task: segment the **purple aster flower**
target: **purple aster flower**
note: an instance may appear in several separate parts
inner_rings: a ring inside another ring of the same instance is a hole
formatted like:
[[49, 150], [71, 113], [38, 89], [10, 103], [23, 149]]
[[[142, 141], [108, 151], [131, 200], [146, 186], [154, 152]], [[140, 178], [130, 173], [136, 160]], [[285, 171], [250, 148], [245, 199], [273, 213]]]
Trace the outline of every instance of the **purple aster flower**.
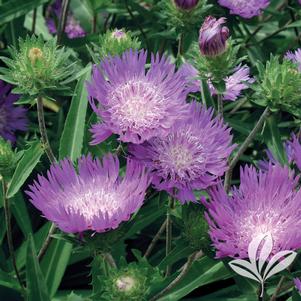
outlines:
[[301, 280], [299, 278], [295, 278], [294, 281], [295, 286], [300, 293], [301, 293]]
[[295, 250], [301, 248], [301, 213], [300, 209], [301, 199], [301, 190], [297, 191], [299, 177], [295, 177], [292, 171], [288, 168], [270, 164], [267, 171], [258, 171], [253, 167], [246, 167], [241, 169], [240, 186], [232, 189], [231, 196], [227, 195], [222, 185], [212, 188], [210, 192], [211, 202], [202, 201], [209, 211], [206, 217], [210, 228], [209, 233], [214, 246], [217, 252], [216, 258], [231, 257], [247, 258], [248, 254], [248, 247], [253, 238], [266, 233], [271, 233], [273, 241], [272, 255], [284, 250]]
[[168, 61], [164, 56], [160, 59], [158, 53], [156, 56], [152, 55], [151, 65], [147, 72], [145, 69], [147, 54], [145, 51], [128, 51], [124, 52], [122, 56], [110, 57], [103, 60], [100, 65], [93, 68], [92, 81], [88, 86], [88, 90], [90, 98], [90, 103], [93, 109], [100, 118], [102, 122], [92, 126], [93, 139], [92, 144], [96, 144], [102, 142], [113, 133], [118, 134], [121, 141], [126, 142], [141, 143], [153, 137], [162, 136], [166, 136], [173, 125], [180, 120], [184, 118], [188, 110], [188, 106], [185, 101], [187, 93], [187, 81], [180, 71], [175, 72], [175, 66]]
[[[73, 16], [69, 11], [67, 18], [66, 25], [64, 30], [68, 38], [71, 39], [82, 37], [83, 37], [87, 34], [86, 33], [79, 23]], [[54, 3], [47, 8], [47, 15], [49, 16], [51, 15], [58, 20], [60, 18], [62, 7], [62, 1], [60, 0], [56, 0]], [[46, 20], [47, 25], [50, 33], [55, 34], [57, 31], [57, 27], [54, 19], [48, 17]]]
[[193, 93], [198, 92], [200, 91], [201, 83], [201, 81], [197, 78], [199, 77], [199, 73], [197, 69], [192, 66], [192, 65], [188, 63], [184, 63], [180, 68], [179, 70], [187, 81], [187, 88], [189, 91], [189, 93]]
[[291, 153], [291, 161], [295, 162], [299, 170], [301, 170], [301, 145], [298, 137], [294, 134], [292, 134], [292, 138], [289, 142], [288, 140], [288, 146], [290, 147]]
[[205, 189], [218, 182], [218, 178], [224, 174], [227, 169], [227, 159], [234, 147], [231, 143], [232, 139], [229, 128], [225, 125], [220, 117], [213, 117], [213, 110], [206, 108], [195, 102], [190, 104], [190, 113], [184, 121], [180, 122], [172, 128], [168, 136], [162, 138], [156, 137], [140, 145], [129, 145], [129, 151], [135, 159], [144, 162], [153, 173], [153, 183], [157, 190], [165, 190], [176, 197], [183, 203], [187, 201], [196, 201], [193, 190]]
[[199, 1], [200, 0], [174, 0], [176, 6], [181, 9], [186, 10], [190, 10], [196, 7]]
[[14, 106], [14, 102], [18, 100], [19, 95], [14, 94], [10, 93], [12, 86], [7, 84], [0, 80], [0, 134], [4, 139], [9, 140], [13, 143], [16, 141], [15, 132], [18, 131], [26, 131], [27, 127], [28, 121], [26, 117], [26, 109], [20, 106]]
[[[232, 101], [236, 100], [240, 95], [241, 91], [249, 88], [250, 84], [254, 83], [254, 78], [250, 77], [250, 69], [248, 66], [244, 65], [242, 66], [240, 65], [236, 67], [235, 71], [232, 75], [225, 78], [226, 90], [223, 94], [223, 100], [227, 100]], [[208, 83], [211, 94], [212, 95], [216, 95], [216, 90], [210, 81]]]
[[69, 159], [65, 159], [59, 164], [53, 164], [47, 174], [47, 178], [42, 176], [38, 176], [38, 181], [35, 181], [33, 185], [29, 186], [30, 191], [25, 192], [30, 196], [30, 200], [36, 208], [42, 211], [43, 215], [49, 220], [57, 224], [60, 229], [66, 232], [71, 233], [82, 232], [88, 230], [99, 232], [104, 232], [108, 230], [117, 228], [121, 222], [129, 220], [131, 214], [140, 208], [144, 200], [145, 192], [149, 184], [149, 177], [144, 168], [132, 160], [128, 160], [126, 172], [123, 178], [119, 178], [119, 162], [117, 156], [108, 153], [103, 159], [101, 163], [98, 159], [93, 160], [91, 156], [83, 157], [78, 161], [78, 166], [77, 170]]
[[268, 0], [217, 0], [220, 5], [225, 7], [229, 9], [231, 14], [238, 15], [244, 18], [248, 19], [261, 14], [262, 10], [266, 8], [269, 5], [270, 1]]
[[221, 18], [217, 19], [211, 16], [207, 16], [200, 30], [199, 35], [199, 45], [200, 51], [202, 55], [211, 57], [220, 55], [225, 52], [226, 48], [226, 43], [229, 37], [229, 29], [222, 25], [226, 22], [226, 18]]
[[285, 59], [287, 59], [298, 65], [298, 69], [300, 73], [301, 71], [301, 48], [297, 49], [295, 52], [289, 51], [287, 52], [285, 56]]

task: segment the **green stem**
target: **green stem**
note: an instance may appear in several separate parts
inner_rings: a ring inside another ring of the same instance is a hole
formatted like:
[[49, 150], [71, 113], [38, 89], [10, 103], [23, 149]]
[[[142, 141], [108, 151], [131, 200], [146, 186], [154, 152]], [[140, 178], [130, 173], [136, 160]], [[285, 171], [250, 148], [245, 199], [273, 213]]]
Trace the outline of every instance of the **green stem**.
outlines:
[[44, 114], [43, 101], [42, 97], [38, 95], [37, 100], [37, 109], [39, 128], [41, 136], [42, 143], [48, 158], [51, 163], [55, 163], [56, 161], [56, 159], [51, 148], [48, 138], [47, 133], [45, 122]]
[[223, 115], [223, 95], [219, 93], [217, 94], [218, 110], [218, 115], [219, 113], [222, 117]]
[[270, 111], [268, 107], [264, 110], [264, 111], [252, 130], [246, 139], [240, 147], [238, 151], [234, 157], [231, 161], [229, 165], [228, 171], [226, 172], [225, 179], [224, 187], [226, 192], [228, 192], [230, 187], [232, 174], [234, 168], [238, 162], [241, 156], [246, 150], [255, 137], [257, 133], [262, 127], [266, 119], [270, 113]]
[[45, 254], [52, 239], [52, 235], [53, 235], [56, 229], [56, 227], [53, 223], [50, 228], [46, 238], [38, 254], [38, 260], [40, 261], [43, 257]]
[[36, 7], [33, 11], [32, 24], [32, 34], [35, 34], [36, 21], [37, 15], [37, 9]]
[[25, 288], [23, 284], [17, 267], [16, 258], [14, 250], [12, 234], [11, 222], [11, 218], [10, 205], [8, 199], [6, 195], [7, 191], [7, 186], [5, 181], [3, 177], [2, 179], [2, 183], [3, 197], [4, 198], [3, 203], [4, 210], [7, 234], [7, 238], [9, 251], [12, 262], [12, 263], [16, 276], [21, 288], [23, 296], [25, 297]]
[[60, 19], [58, 27], [57, 36], [57, 44], [60, 44], [62, 39], [62, 37], [64, 32], [67, 19], [69, 4], [70, 4], [70, 0], [63, 0], [62, 5], [62, 7]]
[[[172, 197], [171, 197], [169, 201], [169, 205], [167, 210], [166, 225], [166, 256], [168, 256], [171, 251], [172, 245], [172, 227], [171, 210], [173, 209], [174, 201]], [[170, 275], [172, 266], [170, 265], [169, 264], [166, 268], [166, 276], [168, 277]]]

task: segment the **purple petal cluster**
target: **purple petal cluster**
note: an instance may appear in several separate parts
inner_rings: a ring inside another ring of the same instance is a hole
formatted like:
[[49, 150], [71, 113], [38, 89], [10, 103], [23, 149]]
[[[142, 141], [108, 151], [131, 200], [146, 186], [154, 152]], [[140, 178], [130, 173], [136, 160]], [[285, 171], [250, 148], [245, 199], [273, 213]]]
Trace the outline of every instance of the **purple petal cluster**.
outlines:
[[101, 123], [93, 125], [91, 131], [93, 135], [93, 139], [92, 144], [97, 144], [103, 141], [113, 133], [119, 135], [120, 140], [124, 142], [141, 143], [154, 137], [162, 137], [168, 135], [172, 126], [184, 118], [188, 110], [188, 106], [185, 101], [188, 92], [186, 79], [180, 71], [175, 72], [175, 66], [169, 62], [166, 57], [159, 58], [159, 55], [152, 55], [150, 67], [146, 72], [145, 66], [147, 54], [144, 50], [140, 51], [134, 51], [130, 50], [125, 52], [122, 56], [110, 57], [103, 60], [99, 66], [94, 66], [91, 83], [88, 84], [88, 90], [90, 99], [90, 103], [94, 111], [101, 120]]
[[225, 7], [229, 9], [231, 14], [238, 15], [244, 18], [248, 19], [261, 14], [262, 10], [266, 8], [270, 3], [270, 1], [268, 0], [217, 0], [220, 5]]
[[301, 280], [299, 278], [295, 278], [294, 281], [295, 286], [300, 293], [301, 293]]
[[196, 201], [193, 191], [195, 189], [204, 189], [218, 182], [218, 178], [224, 174], [227, 169], [227, 159], [234, 147], [231, 143], [232, 139], [229, 128], [225, 125], [220, 117], [213, 117], [213, 111], [204, 107], [194, 101], [190, 106], [190, 112], [186, 119], [174, 126], [168, 135], [163, 138], [156, 137], [142, 144], [129, 146], [129, 151], [135, 159], [144, 162], [153, 173], [153, 183], [156, 189], [161, 190], [165, 190], [176, 197], [183, 203], [187, 201]]
[[188, 10], [192, 9], [197, 6], [197, 5], [199, 1], [200, 0], [174, 0], [175, 3], [177, 7], [184, 10]]
[[301, 170], [301, 148], [300, 139], [294, 134], [292, 134], [292, 136], [291, 140], [287, 142], [290, 151], [289, 156], [290, 154], [290, 161], [292, 161], [295, 163], [299, 170]]
[[59, 164], [52, 165], [46, 176], [38, 176], [38, 181], [35, 181], [33, 185], [29, 186], [30, 191], [25, 192], [28, 194], [33, 205], [40, 210], [47, 219], [57, 224], [60, 229], [69, 233], [80, 233], [87, 230], [99, 232], [104, 232], [108, 230], [117, 228], [121, 222], [129, 220], [131, 214], [138, 210], [141, 206], [144, 200], [145, 192], [149, 184], [150, 179], [144, 168], [135, 161], [128, 160], [127, 164], [126, 173], [122, 179], [119, 175], [119, 162], [117, 156], [108, 153], [103, 159], [101, 163], [98, 159], [93, 160], [91, 156], [83, 157], [78, 161], [78, 167], [76, 170], [70, 160], [66, 159]]
[[211, 199], [209, 202], [202, 200], [208, 211], [206, 217], [210, 228], [209, 233], [216, 251], [216, 258], [231, 257], [248, 258], [248, 247], [253, 238], [257, 237], [258, 235], [270, 232], [273, 239], [273, 244], [272, 255], [283, 250], [295, 250], [301, 248], [301, 213], [300, 209], [301, 201], [301, 191], [297, 189], [299, 177], [294, 177], [294, 174], [288, 168], [270, 164], [267, 171], [258, 171], [253, 167], [246, 167], [241, 170], [240, 184], [239, 188], [233, 188], [229, 197], [221, 185], [211, 189], [210, 194]]
[[295, 51], [296, 52], [289, 51], [286, 53], [285, 58], [289, 60], [298, 65], [298, 69], [300, 73], [301, 71], [301, 48], [300, 48]]
[[[86, 33], [82, 27], [81, 27], [79, 22], [75, 19], [73, 15], [69, 12], [67, 19], [65, 28], [65, 32], [68, 38], [71, 39], [82, 37], [83, 37], [87, 34]], [[55, 34], [57, 31], [57, 27], [55, 21], [55, 19], [59, 19], [61, 14], [62, 8], [62, 1], [60, 0], [56, 0], [52, 5], [48, 7], [47, 12], [47, 13], [50, 17], [51, 15], [55, 18], [50, 18], [49, 16], [46, 20], [47, 25], [50, 33]]]
[[17, 131], [26, 131], [28, 122], [26, 115], [26, 109], [20, 106], [14, 106], [14, 102], [18, 100], [19, 96], [15, 94], [10, 93], [12, 86], [8, 84], [6, 84], [2, 81], [0, 81], [0, 136], [7, 140], [11, 141], [13, 144], [16, 140], [15, 133]]
[[207, 16], [199, 32], [199, 45], [200, 51], [202, 55], [211, 57], [213, 56], [217, 56], [225, 52], [226, 48], [226, 43], [229, 37], [229, 29], [222, 25], [226, 22], [226, 18], [221, 18], [217, 19], [211, 16]]
[[[248, 66], [244, 65], [243, 66], [239, 65], [240, 66], [237, 66], [233, 74], [232, 75], [225, 78], [226, 90], [223, 94], [223, 100], [227, 100], [232, 101], [236, 100], [240, 95], [241, 91], [249, 88], [250, 84], [254, 83], [254, 78], [250, 77], [250, 69]], [[216, 95], [216, 90], [212, 84], [213, 83], [209, 82], [209, 86], [211, 94], [212, 95]]]

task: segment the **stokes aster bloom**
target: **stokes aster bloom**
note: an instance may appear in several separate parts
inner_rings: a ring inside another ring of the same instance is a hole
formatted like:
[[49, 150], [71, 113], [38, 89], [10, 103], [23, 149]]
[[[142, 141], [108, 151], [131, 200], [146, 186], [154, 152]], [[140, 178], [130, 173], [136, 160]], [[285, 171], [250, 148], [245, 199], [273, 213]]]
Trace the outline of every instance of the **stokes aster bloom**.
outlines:
[[141, 143], [153, 137], [160, 136], [166, 136], [169, 132], [170, 128], [187, 114], [188, 106], [185, 101], [188, 92], [186, 88], [187, 82], [181, 72], [175, 72], [175, 66], [168, 61], [166, 57], [159, 58], [159, 55], [152, 55], [151, 65], [147, 72], [145, 69], [147, 55], [145, 51], [134, 51], [126, 51], [122, 56], [109, 57], [103, 60], [100, 65], [93, 68], [92, 81], [88, 86], [91, 107], [103, 122], [92, 126], [93, 139], [92, 144], [97, 144], [103, 141], [113, 133], [119, 135], [121, 141], [126, 142]]
[[220, 5], [225, 7], [229, 9], [231, 14], [238, 15], [244, 18], [252, 18], [252, 17], [260, 15], [263, 9], [264, 9], [269, 5], [270, 1], [268, 0], [217, 0]]
[[38, 181], [35, 181], [33, 185], [29, 186], [30, 191], [25, 192], [31, 197], [30, 201], [40, 210], [47, 219], [57, 224], [60, 229], [66, 232], [71, 233], [82, 232], [86, 230], [90, 230], [98, 232], [104, 232], [108, 230], [117, 228], [121, 222], [129, 220], [131, 214], [141, 207], [144, 200], [145, 192], [149, 184], [149, 177], [144, 168], [135, 162], [128, 159], [126, 173], [122, 180], [119, 176], [119, 162], [117, 157], [109, 154], [103, 158], [102, 163], [97, 159], [93, 160], [91, 156], [83, 157], [78, 161], [78, 173], [69, 159], [62, 160], [60, 164], [56, 164], [51, 167], [47, 174], [47, 178], [42, 176], [38, 176]]
[[222, 25], [226, 22], [226, 18], [221, 18], [217, 19], [211, 16], [207, 16], [200, 30], [199, 35], [199, 45], [200, 51], [202, 55], [212, 57], [220, 55], [225, 52], [226, 48], [226, 43], [229, 37], [229, 29]]
[[186, 119], [172, 128], [168, 136], [162, 138], [156, 137], [140, 145], [130, 145], [129, 150], [135, 159], [139, 160], [145, 163], [153, 173], [153, 183], [157, 190], [165, 190], [173, 195], [175, 190], [175, 196], [183, 203], [187, 201], [196, 201], [193, 190], [205, 189], [211, 185], [216, 184], [219, 177], [223, 175], [227, 169], [227, 159], [234, 147], [235, 146], [231, 146], [232, 137], [230, 134], [230, 129], [224, 124], [222, 119], [218, 117], [213, 118], [213, 110], [205, 108], [195, 102], [190, 105], [190, 113]]
[[295, 278], [294, 281], [294, 283], [298, 291], [301, 293], [301, 280], [299, 278]]
[[258, 235], [270, 232], [273, 240], [273, 245], [272, 254], [285, 250], [296, 250], [301, 248], [301, 213], [300, 209], [301, 199], [301, 190], [297, 191], [299, 177], [294, 177], [294, 174], [288, 168], [270, 164], [267, 171], [258, 171], [253, 167], [246, 167], [241, 170], [240, 184], [239, 188], [233, 188], [232, 192], [232, 196], [228, 196], [221, 185], [215, 188], [212, 188], [210, 193], [211, 199], [209, 202], [203, 200], [204, 205], [208, 208], [209, 214], [205, 215], [210, 227], [209, 233], [214, 246], [217, 249], [216, 258], [231, 257], [248, 258], [248, 247], [253, 238], [257, 237]]
[[[248, 89], [250, 84], [254, 83], [254, 78], [251, 78], [249, 72], [250, 74], [250, 69], [248, 66], [244, 65], [243, 66], [239, 65], [240, 66], [236, 67], [235, 71], [232, 75], [225, 78], [224, 80], [226, 85], [226, 89], [224, 93], [223, 94], [223, 100], [227, 100], [232, 101], [236, 100], [240, 95], [241, 91], [245, 89]], [[217, 94], [217, 92], [213, 85], [209, 81], [209, 88], [212, 96]]]
[[26, 110], [22, 107], [18, 106], [18, 107], [14, 106], [14, 102], [18, 100], [19, 96], [15, 94], [10, 94], [11, 85], [7, 84], [0, 80], [0, 136], [7, 140], [11, 141], [13, 144], [16, 140], [15, 133], [17, 131], [26, 131], [28, 122], [26, 116]]
[[295, 52], [289, 51], [287, 52], [285, 56], [285, 59], [287, 59], [298, 65], [298, 69], [300, 73], [301, 71], [301, 48], [297, 49]]
[[175, 3], [177, 7], [181, 9], [188, 10], [192, 9], [197, 6], [197, 5], [199, 1], [200, 0], [174, 0]]

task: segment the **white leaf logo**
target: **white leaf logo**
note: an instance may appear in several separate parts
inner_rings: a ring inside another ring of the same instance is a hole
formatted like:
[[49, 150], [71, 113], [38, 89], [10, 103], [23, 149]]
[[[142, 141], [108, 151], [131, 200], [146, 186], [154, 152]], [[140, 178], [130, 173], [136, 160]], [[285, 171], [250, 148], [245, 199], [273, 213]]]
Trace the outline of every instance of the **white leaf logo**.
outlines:
[[238, 274], [256, 281], [261, 284], [261, 297], [263, 297], [264, 288], [264, 284], [267, 279], [290, 266], [293, 262], [297, 254], [296, 252], [287, 250], [288, 251], [281, 251], [277, 253], [270, 259], [265, 268], [264, 266], [271, 254], [273, 247], [273, 241], [272, 236], [270, 232], [262, 234], [254, 238], [249, 245], [248, 250], [249, 261], [240, 259], [232, 260], [229, 264], [232, 269]]

